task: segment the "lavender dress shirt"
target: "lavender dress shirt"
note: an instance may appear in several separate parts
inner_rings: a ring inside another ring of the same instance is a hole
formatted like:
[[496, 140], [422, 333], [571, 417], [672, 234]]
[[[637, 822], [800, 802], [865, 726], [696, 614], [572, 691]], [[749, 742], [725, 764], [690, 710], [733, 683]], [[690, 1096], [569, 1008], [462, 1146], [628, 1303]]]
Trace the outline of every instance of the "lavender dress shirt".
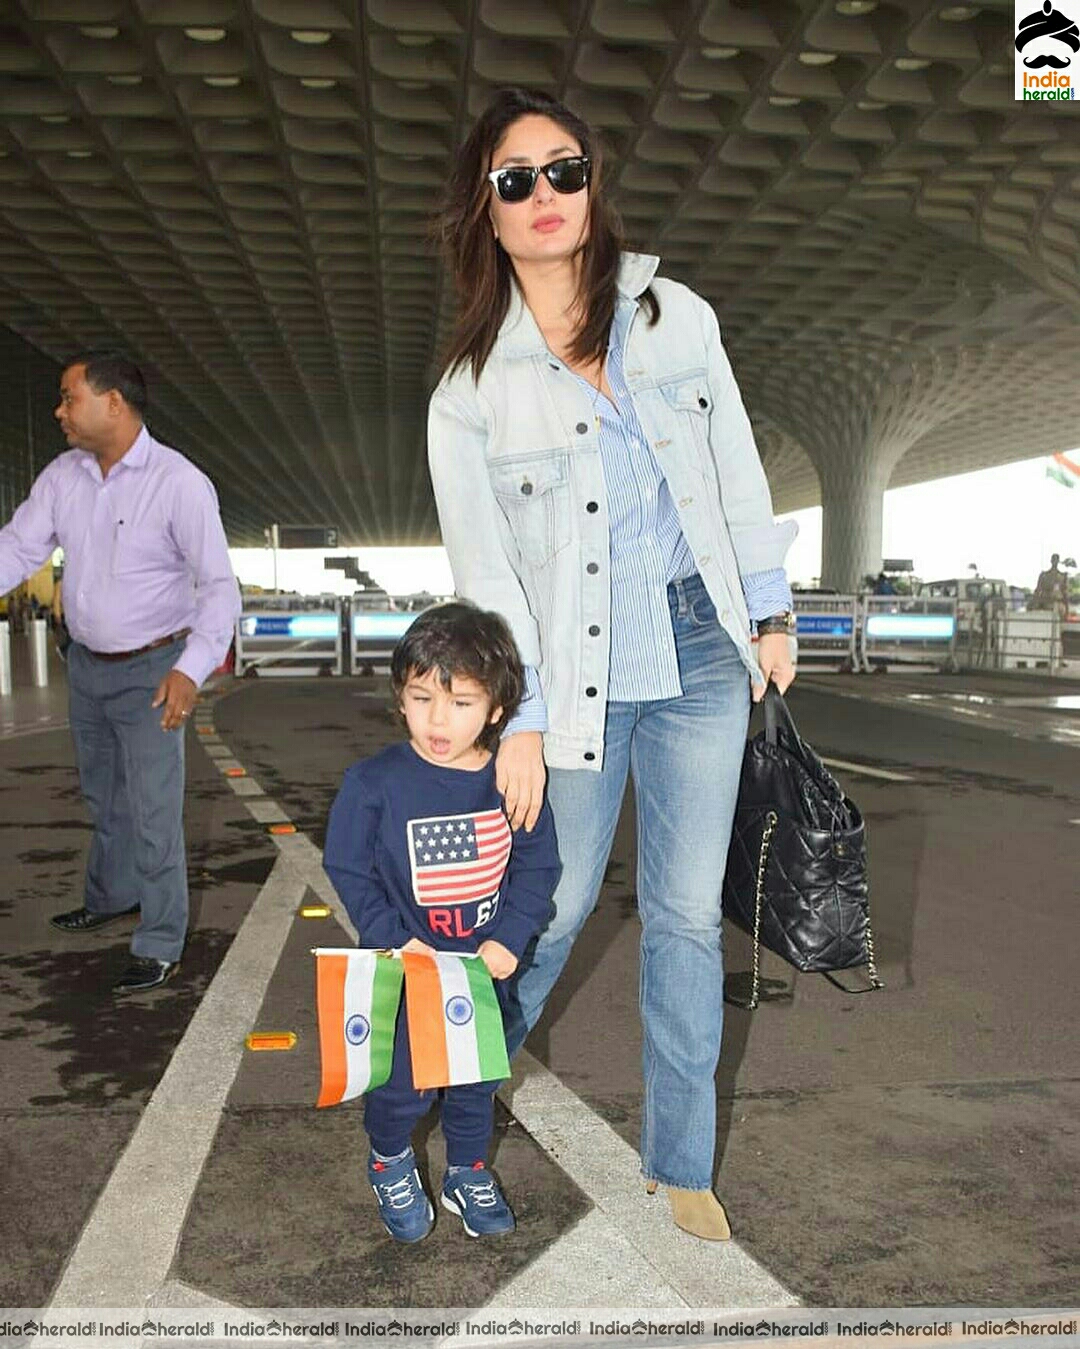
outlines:
[[37, 477], [29, 495], [0, 533], [0, 594], [6, 593], [43, 564], [59, 544], [64, 550], [63, 606], [66, 621], [73, 639], [98, 652], [132, 651], [182, 629], [191, 629], [182, 654], [174, 667], [200, 685], [225, 656], [240, 609], [239, 590], [231, 567], [215, 490], [207, 477], [183, 455], [155, 440], [144, 426], [130, 448], [104, 479], [93, 454], [75, 448], [59, 455]]

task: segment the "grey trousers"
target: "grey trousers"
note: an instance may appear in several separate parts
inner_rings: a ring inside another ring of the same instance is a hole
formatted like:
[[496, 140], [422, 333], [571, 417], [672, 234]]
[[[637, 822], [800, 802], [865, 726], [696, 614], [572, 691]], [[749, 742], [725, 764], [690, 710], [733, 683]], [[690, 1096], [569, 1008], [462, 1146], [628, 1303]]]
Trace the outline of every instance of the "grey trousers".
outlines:
[[188, 923], [188, 894], [182, 813], [184, 796], [184, 732], [161, 730], [162, 709], [150, 707], [156, 688], [177, 660], [182, 645], [178, 641], [139, 656], [116, 662], [98, 660], [80, 643], [73, 643], [68, 653], [69, 713], [80, 783], [94, 826], [86, 877], [84, 906], [93, 913], [109, 913], [141, 905], [141, 918], [131, 939], [132, 954], [173, 962], [180, 958]]

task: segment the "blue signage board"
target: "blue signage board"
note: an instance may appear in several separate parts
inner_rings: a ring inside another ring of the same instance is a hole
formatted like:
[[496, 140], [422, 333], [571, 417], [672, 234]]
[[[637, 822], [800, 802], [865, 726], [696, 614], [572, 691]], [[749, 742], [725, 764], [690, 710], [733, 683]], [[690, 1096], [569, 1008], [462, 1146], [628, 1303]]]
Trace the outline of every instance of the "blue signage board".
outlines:
[[853, 630], [853, 619], [851, 614], [805, 614], [797, 613], [797, 636], [827, 636], [842, 639], [850, 638]]
[[324, 612], [287, 615], [243, 615], [240, 624], [241, 635], [246, 638], [273, 637], [291, 637], [303, 640], [323, 639], [336, 640], [340, 630], [340, 618], [336, 613]]

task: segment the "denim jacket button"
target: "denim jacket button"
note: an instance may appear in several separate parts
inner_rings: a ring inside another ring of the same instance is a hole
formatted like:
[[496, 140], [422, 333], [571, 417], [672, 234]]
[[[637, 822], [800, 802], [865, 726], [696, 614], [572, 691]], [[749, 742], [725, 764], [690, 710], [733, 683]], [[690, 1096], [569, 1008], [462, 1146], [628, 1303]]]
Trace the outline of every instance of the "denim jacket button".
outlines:
[[586, 572], [591, 575], [596, 575], [599, 570], [598, 564], [594, 562], [587, 563]]
[[601, 630], [598, 625], [593, 624], [589, 626], [588, 631], [589, 635], [595, 637], [599, 635]]
[[594, 501], [590, 501], [586, 503], [586, 510], [589, 514], [598, 512], [598, 503]]
[[584, 753], [583, 757], [585, 761], [590, 762], [595, 761], [596, 755], [592, 751]]
[[579, 422], [576, 426], [576, 431], [580, 434], [586, 434], [588, 429], [586, 422]]
[[699, 406], [703, 409], [708, 409], [708, 400], [703, 396], [699, 396], [698, 401]]
[[522, 483], [520, 490], [522, 494], [529, 495], [533, 492], [533, 484], [527, 480]]
[[588, 686], [585, 691], [587, 697], [591, 698], [597, 696], [598, 691], [596, 687], [592, 686]]

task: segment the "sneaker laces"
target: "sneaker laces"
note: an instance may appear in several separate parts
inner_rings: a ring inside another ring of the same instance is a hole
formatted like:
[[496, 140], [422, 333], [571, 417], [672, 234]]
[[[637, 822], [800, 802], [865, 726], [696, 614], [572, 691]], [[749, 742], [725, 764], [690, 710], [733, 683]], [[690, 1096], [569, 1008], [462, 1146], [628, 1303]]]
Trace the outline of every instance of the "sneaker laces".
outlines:
[[394, 1182], [379, 1182], [378, 1187], [380, 1194], [392, 1209], [399, 1210], [409, 1207], [414, 1201], [416, 1197], [414, 1190], [412, 1173], [411, 1173]]
[[[480, 1207], [492, 1207], [497, 1206], [498, 1201], [495, 1191], [495, 1183], [493, 1177], [484, 1182], [467, 1180], [463, 1178], [459, 1182], [467, 1195], [469, 1202], [474, 1202]], [[474, 1171], [483, 1169], [482, 1165], [473, 1167]]]

